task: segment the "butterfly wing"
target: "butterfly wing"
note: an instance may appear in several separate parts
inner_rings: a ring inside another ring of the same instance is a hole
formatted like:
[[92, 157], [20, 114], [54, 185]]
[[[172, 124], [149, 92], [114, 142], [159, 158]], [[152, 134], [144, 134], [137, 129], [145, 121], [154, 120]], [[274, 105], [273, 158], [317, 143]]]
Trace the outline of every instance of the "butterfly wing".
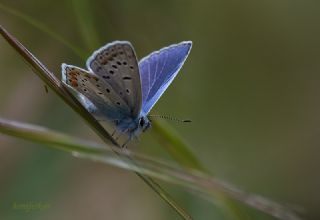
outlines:
[[130, 114], [132, 118], [136, 118], [140, 115], [142, 101], [141, 88], [140, 77], [137, 59], [134, 50], [132, 46], [129, 42], [125, 41], [115, 41], [108, 44], [93, 53], [93, 55], [88, 59], [86, 64], [89, 71], [101, 77], [104, 82], [112, 87], [114, 91], [117, 91], [119, 97], [126, 103], [130, 110]]
[[192, 46], [192, 41], [185, 41], [178, 44], [175, 44], [152, 53], [146, 57], [142, 59], [139, 63], [139, 67], [142, 87], [142, 110], [144, 114], [148, 114], [151, 109], [174, 79], [178, 72], [180, 70], [188, 55]]
[[80, 100], [85, 107], [92, 113], [96, 116], [103, 117], [108, 120], [120, 120], [126, 116], [130, 115], [130, 109], [126, 102], [120, 97], [116, 91], [101, 78], [87, 71], [75, 66], [64, 64], [62, 64], [62, 82], [64, 83], [74, 90], [78, 92]]

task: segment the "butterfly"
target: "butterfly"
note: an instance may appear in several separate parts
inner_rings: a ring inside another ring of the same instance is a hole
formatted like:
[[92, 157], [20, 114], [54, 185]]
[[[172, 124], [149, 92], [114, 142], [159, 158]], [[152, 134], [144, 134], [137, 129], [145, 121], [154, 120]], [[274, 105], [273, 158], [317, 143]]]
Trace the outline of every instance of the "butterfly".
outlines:
[[147, 130], [151, 125], [148, 115], [150, 111], [176, 76], [184, 63], [191, 49], [192, 45], [192, 41], [185, 41], [165, 47], [148, 55], [138, 62], [136, 54], [133, 47], [129, 41], [115, 41], [107, 44], [94, 52], [87, 60], [86, 64], [87, 70], [72, 65], [62, 64], [62, 82], [76, 94], [82, 104], [97, 120], [108, 121], [115, 129], [113, 135], [116, 131], [128, 136], [127, 141], [122, 145], [125, 146], [132, 137], [137, 137], [143, 132]]

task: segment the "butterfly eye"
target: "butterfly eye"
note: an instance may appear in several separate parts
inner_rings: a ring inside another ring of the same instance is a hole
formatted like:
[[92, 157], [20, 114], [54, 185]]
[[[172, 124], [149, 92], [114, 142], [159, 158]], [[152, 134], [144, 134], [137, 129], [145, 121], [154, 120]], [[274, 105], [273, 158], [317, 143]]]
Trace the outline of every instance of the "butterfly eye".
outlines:
[[139, 124], [142, 128], [144, 126], [145, 122], [145, 121], [142, 117], [139, 121]]

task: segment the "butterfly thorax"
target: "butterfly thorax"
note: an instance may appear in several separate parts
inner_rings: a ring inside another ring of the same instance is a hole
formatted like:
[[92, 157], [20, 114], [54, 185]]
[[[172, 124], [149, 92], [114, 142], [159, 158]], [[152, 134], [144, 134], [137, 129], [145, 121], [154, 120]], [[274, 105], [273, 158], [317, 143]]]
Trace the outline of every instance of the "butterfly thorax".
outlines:
[[116, 125], [118, 131], [122, 132], [120, 133], [125, 133], [129, 135], [131, 139], [131, 137], [138, 137], [141, 133], [146, 131], [151, 125], [151, 123], [147, 116], [141, 116], [134, 119], [131, 117], [125, 118], [121, 120], [118, 121]]

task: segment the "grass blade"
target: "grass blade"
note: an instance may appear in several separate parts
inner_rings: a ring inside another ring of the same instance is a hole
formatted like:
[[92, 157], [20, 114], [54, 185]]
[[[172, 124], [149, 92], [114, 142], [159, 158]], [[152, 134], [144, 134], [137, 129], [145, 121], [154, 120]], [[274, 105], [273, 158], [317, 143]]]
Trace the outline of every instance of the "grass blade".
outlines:
[[[300, 219], [297, 215], [285, 207], [259, 196], [252, 194], [248, 194], [225, 182], [216, 179], [204, 173], [198, 171], [192, 170], [187, 171], [174, 166], [167, 162], [148, 157], [144, 155], [133, 153], [127, 150], [116, 149], [116, 153], [122, 157], [118, 157], [111, 148], [107, 148], [103, 145], [98, 144], [82, 140], [37, 126], [6, 120], [0, 118], [0, 132], [12, 136], [45, 144], [45, 146], [51, 146], [68, 152], [72, 152], [75, 156], [115, 166], [124, 169], [136, 172], [140, 175], [147, 175], [177, 185], [204, 195], [211, 198], [221, 193], [249, 205], [253, 206], [257, 209], [267, 213], [279, 219], [296, 220]], [[184, 210], [176, 209], [177, 212], [186, 219], [191, 219], [191, 217], [185, 214]], [[152, 178], [153, 184], [157, 184]], [[173, 202], [169, 198], [168, 203]], [[147, 184], [151, 183], [148, 180]], [[176, 204], [170, 204], [174, 206]]]

